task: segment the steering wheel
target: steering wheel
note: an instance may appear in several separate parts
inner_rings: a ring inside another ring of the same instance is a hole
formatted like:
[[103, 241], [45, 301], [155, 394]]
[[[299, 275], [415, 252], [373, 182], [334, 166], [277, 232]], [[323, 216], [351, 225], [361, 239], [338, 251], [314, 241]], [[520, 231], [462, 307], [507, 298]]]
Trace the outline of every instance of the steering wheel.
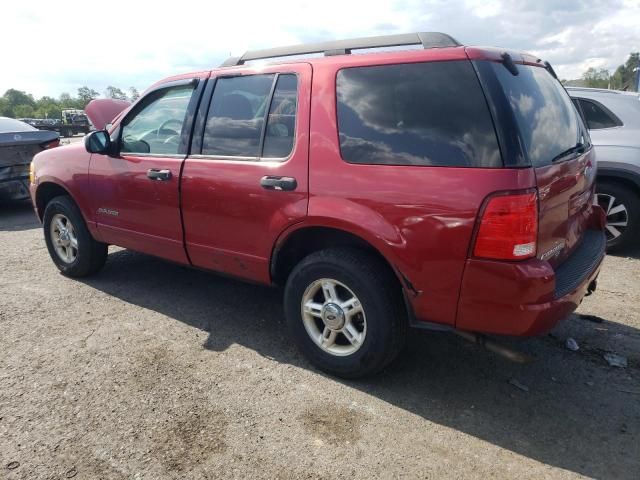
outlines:
[[179, 136], [181, 132], [165, 127], [168, 125], [173, 123], [177, 124], [179, 130], [181, 131], [182, 127], [182, 121], [175, 119], [168, 119], [160, 125], [156, 131], [156, 137], [158, 140], [163, 130], [167, 132], [166, 135], [173, 136]]

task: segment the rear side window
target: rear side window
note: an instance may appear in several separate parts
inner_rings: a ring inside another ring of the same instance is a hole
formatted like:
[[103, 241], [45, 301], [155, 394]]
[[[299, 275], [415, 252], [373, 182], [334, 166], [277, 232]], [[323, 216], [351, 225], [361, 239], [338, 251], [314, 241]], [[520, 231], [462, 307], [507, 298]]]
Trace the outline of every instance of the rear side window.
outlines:
[[277, 75], [267, 74], [219, 78], [216, 83], [209, 110], [203, 140], [202, 154], [215, 156], [253, 158], [284, 158], [291, 152], [294, 141], [295, 118], [297, 102], [297, 76], [290, 74]]
[[580, 106], [582, 110], [585, 120], [589, 129], [599, 129], [610, 128], [622, 125], [622, 122], [618, 119], [610, 112], [608, 110], [598, 103], [590, 100], [583, 99], [579, 99]]
[[337, 80], [337, 111], [340, 146], [343, 159], [350, 163], [369, 164], [471, 167], [501, 167], [502, 163], [493, 123], [482, 91], [472, 66], [468, 61], [453, 61], [350, 68], [338, 71]]
[[582, 129], [578, 114], [569, 96], [560, 83], [545, 68], [528, 65], [517, 65], [518, 75], [514, 76], [502, 63], [491, 62], [490, 65], [502, 88], [515, 118], [525, 151], [533, 167], [537, 167], [549, 165], [559, 155], [576, 145], [582, 136]]

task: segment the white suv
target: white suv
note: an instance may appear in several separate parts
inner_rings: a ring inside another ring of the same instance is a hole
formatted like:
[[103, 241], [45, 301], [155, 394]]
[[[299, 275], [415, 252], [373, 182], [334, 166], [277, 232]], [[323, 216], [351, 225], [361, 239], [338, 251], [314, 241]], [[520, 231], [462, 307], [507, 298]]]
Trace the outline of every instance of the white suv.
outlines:
[[597, 183], [597, 200], [607, 214], [607, 244], [610, 251], [617, 250], [638, 245], [640, 238], [640, 93], [577, 87], [566, 87], [576, 107], [583, 117], [589, 129], [593, 144], [595, 145], [598, 164]]

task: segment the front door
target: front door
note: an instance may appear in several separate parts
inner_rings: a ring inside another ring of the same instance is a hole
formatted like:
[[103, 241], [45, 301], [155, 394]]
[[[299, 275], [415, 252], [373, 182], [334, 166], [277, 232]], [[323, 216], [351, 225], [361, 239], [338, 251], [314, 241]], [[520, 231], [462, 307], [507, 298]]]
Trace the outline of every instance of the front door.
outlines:
[[308, 200], [308, 164], [311, 67], [308, 63], [267, 67], [235, 69], [229, 74], [222, 70], [212, 73], [212, 87], [204, 96], [195, 129], [191, 154], [185, 161], [182, 184], [182, 204], [186, 246], [192, 263], [196, 266], [219, 271], [260, 282], [269, 282], [269, 262], [275, 240], [288, 227], [306, 217]]
[[193, 115], [202, 86], [206, 79], [187, 79], [162, 85], [147, 94], [123, 119], [113, 132], [114, 152], [109, 155], [92, 155], [90, 166], [90, 183], [92, 191], [93, 206], [101, 239], [106, 242], [182, 263], [188, 263], [183, 243], [183, 231], [180, 217], [179, 200], [180, 171], [186, 154]]

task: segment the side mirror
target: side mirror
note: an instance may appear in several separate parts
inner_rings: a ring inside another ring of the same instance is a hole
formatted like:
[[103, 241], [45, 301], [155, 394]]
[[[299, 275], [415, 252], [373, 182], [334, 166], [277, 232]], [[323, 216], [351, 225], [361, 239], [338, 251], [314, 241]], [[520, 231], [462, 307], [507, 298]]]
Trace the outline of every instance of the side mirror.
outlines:
[[84, 141], [86, 150], [90, 153], [105, 154], [109, 151], [111, 144], [110, 136], [107, 130], [99, 130], [90, 133], [84, 137]]

